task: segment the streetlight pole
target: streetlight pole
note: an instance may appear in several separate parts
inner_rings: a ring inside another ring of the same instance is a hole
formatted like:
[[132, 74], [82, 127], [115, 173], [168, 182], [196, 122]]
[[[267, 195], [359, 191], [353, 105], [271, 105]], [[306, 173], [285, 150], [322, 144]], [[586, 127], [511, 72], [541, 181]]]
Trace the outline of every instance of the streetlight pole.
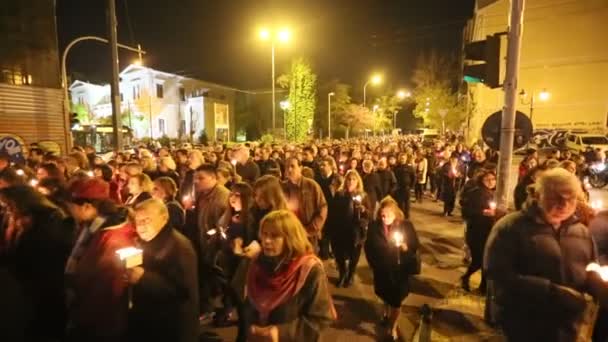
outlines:
[[[527, 105], [529, 104], [530, 108], [529, 118], [532, 125], [533, 130], [534, 128], [533, 119], [533, 115], [535, 107], [535, 93], [534, 89], [531, 93], [531, 97], [529, 103], [526, 103], [525, 101], [525, 97], [527, 96], [526, 92], [523, 88], [519, 94], [522, 105]], [[544, 87], [539, 94], [539, 98], [541, 101], [545, 101], [549, 99], [550, 94]], [[527, 148], [529, 148], [529, 140], [527, 143]]]
[[[78, 43], [87, 40], [92, 40], [104, 43], [108, 43], [108, 40], [97, 36], [83, 36], [74, 39], [68, 44], [62, 54], [61, 67], [61, 72], [62, 84], [64, 92], [64, 107], [65, 127], [66, 149], [68, 152], [71, 148], [72, 143], [70, 121], [70, 106], [69, 91], [67, 81], [67, 68], [66, 66], [68, 54], [72, 47]], [[117, 44], [118, 47], [143, 54], [146, 54], [146, 51], [141, 50], [122, 44]]]
[[363, 91], [363, 106], [366, 107], [366, 90], [367, 86], [370, 82], [369, 80], [364, 84]]
[[335, 95], [335, 93], [334, 92], [330, 92], [329, 94], [328, 92], [328, 139], [331, 139], [331, 97]]
[[123, 148], [122, 133], [122, 124], [120, 98], [119, 83], [119, 62], [117, 40], [117, 25], [115, 0], [108, 0], [108, 19], [110, 43], [110, 53], [112, 69], [112, 81], [110, 86], [111, 92], [112, 114], [113, 137], [114, 143], [114, 149], [117, 153]]
[[273, 135], [276, 128], [276, 102], [275, 81], [275, 44], [274, 39], [271, 44], [272, 64], [272, 72], [271, 70], [272, 76], [272, 121]]

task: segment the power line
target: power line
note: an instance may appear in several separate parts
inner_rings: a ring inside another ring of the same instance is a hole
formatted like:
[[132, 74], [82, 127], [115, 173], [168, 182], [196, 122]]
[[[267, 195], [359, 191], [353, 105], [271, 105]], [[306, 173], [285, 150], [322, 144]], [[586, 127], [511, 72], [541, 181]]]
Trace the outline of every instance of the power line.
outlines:
[[132, 46], [136, 44], [134, 32], [132, 25], [130, 16], [129, 11], [128, 0], [123, 0], [125, 9], [125, 13], [127, 22], [127, 25], [130, 37], [131, 42]]

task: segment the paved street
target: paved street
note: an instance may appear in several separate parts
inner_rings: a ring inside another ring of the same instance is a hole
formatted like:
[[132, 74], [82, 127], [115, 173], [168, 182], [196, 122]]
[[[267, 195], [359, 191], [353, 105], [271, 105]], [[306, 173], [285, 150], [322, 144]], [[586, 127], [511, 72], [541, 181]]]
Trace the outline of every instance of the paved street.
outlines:
[[[502, 341], [501, 337], [483, 323], [484, 298], [474, 294], [467, 294], [459, 289], [459, 276], [464, 272], [462, 246], [463, 242], [463, 226], [459, 215], [448, 218], [441, 216], [441, 202], [433, 202], [427, 199], [424, 204], [413, 204], [411, 216], [421, 241], [423, 266], [422, 274], [412, 279], [412, 289], [403, 306], [403, 314], [399, 326], [403, 340], [408, 341], [418, 337], [417, 332], [420, 320], [419, 309], [424, 303], [430, 305], [433, 309], [431, 341]], [[376, 329], [381, 310], [381, 302], [374, 296], [371, 271], [363, 256], [358, 268], [355, 284], [349, 289], [337, 289], [331, 285], [334, 301], [339, 317], [338, 321], [328, 330], [324, 340], [333, 342], [346, 341], [351, 342], [378, 341]], [[235, 327], [218, 329], [205, 328], [202, 341], [233, 341], [236, 331]], [[331, 283], [335, 281], [337, 272], [332, 262], [327, 262], [326, 266]], [[479, 275], [473, 277], [471, 288], [477, 288], [479, 280]]]

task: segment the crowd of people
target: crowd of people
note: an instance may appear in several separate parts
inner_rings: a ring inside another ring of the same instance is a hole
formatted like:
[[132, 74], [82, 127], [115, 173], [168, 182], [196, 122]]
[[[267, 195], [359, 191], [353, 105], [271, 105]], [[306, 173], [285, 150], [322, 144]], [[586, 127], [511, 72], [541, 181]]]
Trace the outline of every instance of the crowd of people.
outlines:
[[[482, 269], [481, 294], [487, 291], [493, 317], [511, 341], [569, 341], [586, 306], [585, 292], [603, 300], [602, 280], [586, 268], [590, 263], [608, 259], [608, 227], [588, 204], [588, 193], [579, 178], [582, 173], [578, 156], [552, 154], [540, 164], [537, 152], [530, 149], [520, 166], [518, 184], [514, 193], [516, 213], [498, 213], [494, 200], [498, 153], [475, 146], [468, 148], [455, 137], [423, 142], [417, 135], [290, 144], [211, 145], [189, 149], [148, 149], [143, 147], [114, 154], [108, 161], [97, 155], [92, 147], [76, 148], [63, 158], [32, 149], [25, 164], [13, 164], [7, 155], [0, 155], [0, 281], [6, 290], [0, 293], [9, 324], [3, 333], [10, 341], [197, 341], [201, 325], [238, 325], [237, 341], [318, 341], [323, 330], [337, 319], [323, 262], [334, 258], [338, 274], [335, 287], [351, 287], [363, 250], [373, 273], [375, 294], [386, 304], [380, 319], [389, 340], [398, 340], [397, 326], [401, 305], [410, 292], [410, 276], [421, 273], [420, 243], [409, 213], [411, 202], [442, 201], [444, 217], [454, 215], [457, 199], [466, 223], [465, 240], [471, 258], [460, 285], [470, 292], [470, 276]], [[606, 317], [601, 309], [598, 322]]]

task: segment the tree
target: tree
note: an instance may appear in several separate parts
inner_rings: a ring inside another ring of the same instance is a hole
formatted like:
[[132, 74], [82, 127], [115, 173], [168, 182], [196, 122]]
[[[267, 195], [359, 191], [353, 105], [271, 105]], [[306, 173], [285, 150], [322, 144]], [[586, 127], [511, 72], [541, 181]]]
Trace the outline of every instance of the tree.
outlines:
[[93, 123], [94, 119], [94, 115], [90, 112], [90, 110], [87, 105], [82, 104], [72, 103], [71, 106], [71, 113], [75, 113], [77, 118], [80, 122], [80, 124], [89, 124]]
[[[427, 54], [421, 54], [418, 59], [416, 67], [412, 79], [416, 86], [414, 94], [414, 99], [416, 106], [413, 112], [415, 117], [422, 118], [425, 126], [441, 129], [445, 127], [456, 130], [460, 129], [467, 116], [467, 112], [466, 107], [460, 99], [459, 93], [455, 88], [455, 62], [448, 58], [438, 55], [434, 50]], [[440, 115], [443, 111], [447, 113], [444, 118]]]
[[368, 108], [361, 105], [355, 104], [347, 104], [343, 112], [341, 112], [339, 116], [336, 116], [336, 124], [344, 128], [346, 132], [346, 138], [349, 137], [351, 132], [355, 132], [371, 128], [374, 124], [374, 117], [372, 113]]
[[316, 76], [313, 72], [309, 63], [302, 58], [298, 58], [292, 62], [291, 69], [289, 76], [289, 100], [290, 106], [286, 113], [286, 131], [287, 139], [293, 141], [301, 141], [306, 140], [313, 121], [316, 105]]
[[392, 129], [394, 116], [402, 109], [403, 100], [396, 96], [386, 96], [386, 95], [377, 99], [375, 103], [378, 107], [374, 112], [374, 131], [381, 131], [386, 129], [388, 130]]

